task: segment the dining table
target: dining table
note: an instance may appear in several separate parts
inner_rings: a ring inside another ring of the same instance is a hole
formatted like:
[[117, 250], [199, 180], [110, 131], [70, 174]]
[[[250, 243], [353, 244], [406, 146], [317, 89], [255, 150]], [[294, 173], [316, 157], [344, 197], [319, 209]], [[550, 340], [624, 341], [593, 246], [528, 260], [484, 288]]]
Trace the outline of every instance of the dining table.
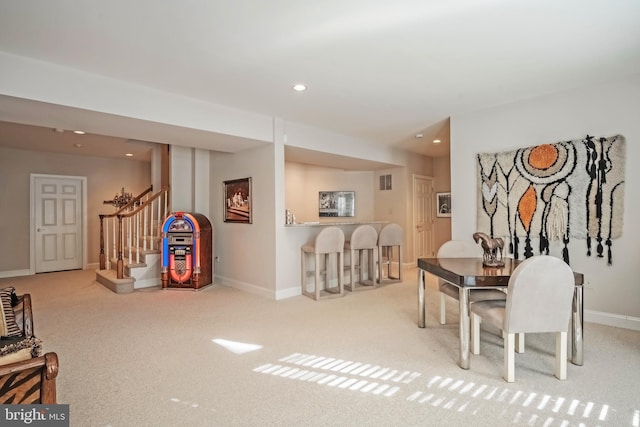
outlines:
[[[483, 258], [418, 258], [418, 327], [425, 328], [426, 307], [425, 300], [425, 275], [429, 273], [454, 285], [459, 289], [459, 357], [458, 364], [463, 369], [469, 369], [470, 361], [470, 332], [469, 291], [473, 289], [486, 289], [507, 288], [511, 275], [521, 260], [507, 258], [503, 259], [505, 266], [497, 267], [488, 267], [483, 264]], [[583, 287], [584, 279], [583, 274], [574, 271], [575, 284], [570, 329], [571, 340], [568, 351], [571, 355], [571, 362], [576, 365], [583, 365]]]

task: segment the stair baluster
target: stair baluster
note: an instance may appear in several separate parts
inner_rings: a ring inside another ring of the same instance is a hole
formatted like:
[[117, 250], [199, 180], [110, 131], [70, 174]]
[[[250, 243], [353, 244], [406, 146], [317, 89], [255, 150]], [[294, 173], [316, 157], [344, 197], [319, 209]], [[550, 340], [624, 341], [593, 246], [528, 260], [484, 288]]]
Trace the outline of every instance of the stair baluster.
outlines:
[[[124, 256], [127, 256], [129, 265], [133, 263], [133, 253], [135, 250], [135, 264], [141, 264], [140, 253], [146, 253], [147, 249], [156, 250], [160, 248], [160, 226], [154, 226], [154, 218], [157, 213], [157, 225], [161, 223], [169, 212], [168, 189], [164, 188], [156, 194], [151, 195], [152, 187], [150, 187], [113, 214], [100, 214], [100, 270], [111, 269], [111, 258], [117, 259], [116, 265], [117, 279], [124, 279]], [[110, 241], [110, 234], [111, 230], [112, 241]]]

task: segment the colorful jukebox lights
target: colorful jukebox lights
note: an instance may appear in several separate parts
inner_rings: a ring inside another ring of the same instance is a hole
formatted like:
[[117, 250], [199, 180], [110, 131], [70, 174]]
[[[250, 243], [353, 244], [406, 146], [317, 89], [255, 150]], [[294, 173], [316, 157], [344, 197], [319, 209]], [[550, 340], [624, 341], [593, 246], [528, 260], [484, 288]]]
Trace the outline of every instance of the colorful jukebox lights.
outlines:
[[198, 289], [212, 283], [212, 230], [209, 220], [203, 215], [195, 213], [175, 212], [166, 219], [162, 227], [162, 268], [161, 275], [163, 288], [189, 288]]

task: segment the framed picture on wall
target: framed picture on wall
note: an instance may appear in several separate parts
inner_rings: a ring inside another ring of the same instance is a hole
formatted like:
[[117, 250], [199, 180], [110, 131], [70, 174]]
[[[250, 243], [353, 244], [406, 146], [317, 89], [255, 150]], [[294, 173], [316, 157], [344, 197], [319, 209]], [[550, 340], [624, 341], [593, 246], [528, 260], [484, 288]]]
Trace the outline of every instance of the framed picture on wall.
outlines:
[[224, 222], [246, 223], [248, 224], [252, 223], [252, 208], [251, 177], [233, 180], [224, 181], [223, 185], [224, 203]]
[[355, 191], [319, 191], [319, 217], [355, 217]]
[[436, 193], [436, 205], [437, 209], [436, 214], [437, 217], [451, 217], [451, 192], [442, 192], [440, 193]]

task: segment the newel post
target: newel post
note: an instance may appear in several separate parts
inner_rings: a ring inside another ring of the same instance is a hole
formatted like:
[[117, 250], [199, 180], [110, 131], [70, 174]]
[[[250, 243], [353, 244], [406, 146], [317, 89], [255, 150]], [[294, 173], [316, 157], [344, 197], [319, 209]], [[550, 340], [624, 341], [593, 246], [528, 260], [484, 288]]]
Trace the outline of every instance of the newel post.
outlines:
[[117, 279], [124, 279], [124, 271], [123, 250], [123, 236], [122, 221], [123, 215], [118, 215], [117, 247]]
[[99, 216], [100, 224], [100, 240], [99, 269], [103, 271], [106, 267], [106, 258], [104, 248], [104, 230], [103, 225], [104, 215], [100, 214]]

